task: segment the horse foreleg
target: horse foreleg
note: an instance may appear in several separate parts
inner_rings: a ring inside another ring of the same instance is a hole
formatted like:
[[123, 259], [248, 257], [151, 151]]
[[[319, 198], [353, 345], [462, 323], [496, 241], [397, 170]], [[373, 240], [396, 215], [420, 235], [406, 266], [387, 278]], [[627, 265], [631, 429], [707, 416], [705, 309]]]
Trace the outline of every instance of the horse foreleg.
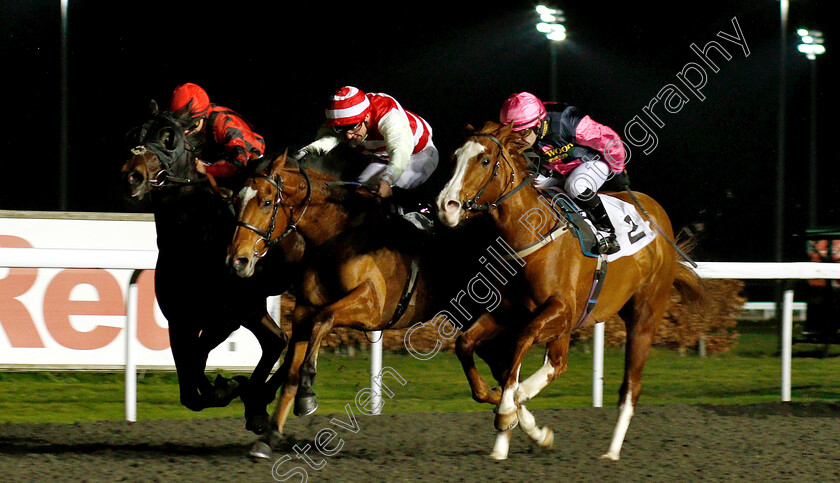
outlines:
[[477, 402], [498, 405], [500, 401], [501, 393], [499, 389], [491, 390], [481, 376], [475, 365], [474, 354], [476, 346], [482, 341], [496, 336], [502, 329], [489, 314], [483, 314], [476, 323], [458, 337], [456, 341], [456, 353], [462, 366], [471, 389], [473, 399]]
[[512, 430], [507, 430], [505, 431], [499, 431], [496, 436], [493, 450], [491, 453], [492, 458], [500, 461], [502, 460], [506, 460], [508, 455], [511, 437], [512, 437]]
[[362, 323], [371, 321], [378, 326], [381, 316], [377, 294], [372, 282], [366, 281], [354, 289], [346, 296], [340, 300], [324, 308], [315, 316], [306, 356], [300, 370], [300, 387], [295, 399], [295, 415], [300, 416], [310, 414], [318, 408], [316, 395], [313, 390], [314, 380], [317, 373], [317, 360], [321, 343], [326, 335], [335, 327], [348, 326], [355, 322]]
[[548, 448], [553, 445], [554, 437], [553, 431], [547, 426], [537, 427], [533, 414], [523, 405], [521, 403], [517, 411], [521, 429], [533, 440], [541, 447]]
[[169, 331], [170, 345], [178, 377], [181, 405], [193, 411], [200, 411], [213, 405], [212, 399], [214, 392], [214, 386], [210, 383], [205, 374], [206, 361], [209, 351], [204, 343], [207, 339], [206, 335], [203, 341], [199, 335], [199, 329], [192, 327], [182, 327], [180, 323], [171, 323]]
[[258, 434], [262, 434], [269, 429], [269, 419], [266, 407], [275, 397], [278, 385], [268, 384], [268, 377], [275, 364], [279, 359], [288, 342], [288, 337], [275, 323], [268, 313], [264, 313], [259, 318], [259, 323], [246, 325], [257, 339], [261, 347], [262, 353], [260, 359], [250, 377], [247, 385], [242, 392], [241, 397], [245, 407], [246, 429]]
[[293, 325], [291, 337], [283, 364], [278, 370], [274, 377], [285, 375], [281, 391], [277, 401], [272, 422], [274, 427], [252, 446], [249, 455], [254, 458], [271, 459], [272, 448], [282, 437], [285, 425], [289, 415], [299, 386], [300, 368], [307, 350], [311, 333], [311, 321], [308, 317], [304, 322], [298, 322]]
[[543, 366], [525, 380], [521, 382], [518, 389], [515, 394], [517, 403], [524, 403], [533, 398], [544, 388], [567, 370], [568, 364], [567, 358], [570, 341], [570, 332], [566, 331], [560, 338], [549, 342], [547, 345]]
[[547, 301], [539, 313], [524, 329], [516, 341], [510, 371], [504, 385], [500, 403], [496, 410], [495, 425], [498, 431], [513, 429], [518, 423], [518, 416], [517, 412], [518, 406], [515, 395], [518, 388], [521, 365], [526, 354], [533, 344], [537, 336], [545, 326], [559, 317], [562, 320], [569, 317], [565, 317], [568, 306], [563, 299], [557, 296], [552, 296]]

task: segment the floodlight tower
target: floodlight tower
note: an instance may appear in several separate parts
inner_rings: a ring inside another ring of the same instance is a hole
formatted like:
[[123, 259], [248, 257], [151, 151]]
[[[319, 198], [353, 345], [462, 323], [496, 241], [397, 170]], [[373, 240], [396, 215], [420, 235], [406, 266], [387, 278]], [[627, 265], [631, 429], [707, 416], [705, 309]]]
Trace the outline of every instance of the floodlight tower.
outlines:
[[545, 35], [549, 42], [551, 63], [550, 68], [550, 89], [551, 101], [556, 101], [558, 97], [558, 61], [557, 56], [559, 44], [566, 38], [565, 18], [562, 10], [549, 6], [540, 4], [536, 6], [536, 12], [539, 18], [539, 22], [536, 26], [537, 31]]
[[808, 220], [808, 228], [815, 228], [817, 224], [817, 198], [816, 194], [817, 188], [816, 130], [816, 58], [825, 52], [822, 33], [818, 31], [801, 28], [796, 31], [800, 38], [801, 42], [798, 46], [799, 52], [803, 53], [809, 61], [811, 69], [810, 90], [811, 102], [810, 111], [809, 189]]

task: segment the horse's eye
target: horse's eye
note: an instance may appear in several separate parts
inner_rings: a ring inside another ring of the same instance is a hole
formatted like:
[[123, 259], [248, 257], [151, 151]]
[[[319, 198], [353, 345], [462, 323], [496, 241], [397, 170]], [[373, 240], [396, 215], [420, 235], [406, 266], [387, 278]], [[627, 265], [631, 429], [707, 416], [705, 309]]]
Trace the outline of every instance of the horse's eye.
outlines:
[[272, 202], [271, 201], [270, 199], [265, 199], [262, 204], [264, 208], [265, 207], [270, 207]]
[[482, 166], [488, 166], [490, 163], [490, 159], [485, 157], [486, 158], [483, 158], [481, 162]]

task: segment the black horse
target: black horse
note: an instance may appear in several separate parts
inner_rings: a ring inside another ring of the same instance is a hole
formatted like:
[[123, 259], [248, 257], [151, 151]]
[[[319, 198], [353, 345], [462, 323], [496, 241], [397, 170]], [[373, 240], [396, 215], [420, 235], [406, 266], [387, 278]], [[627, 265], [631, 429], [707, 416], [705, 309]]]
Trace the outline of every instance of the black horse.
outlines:
[[[302, 253], [301, 241], [295, 236], [285, 242], [285, 247], [275, 258], [267, 257], [263, 273], [275, 273], [272, 277], [257, 275], [256, 279], [242, 279], [233, 275], [225, 263], [226, 250], [235, 228], [236, 219], [230, 204], [222, 194], [225, 189], [195, 171], [195, 154], [189, 147], [199, 145], [200, 140], [187, 139], [177, 120], [168, 112], [158, 112], [153, 103], [153, 117], [127, 136], [130, 155], [122, 170], [133, 197], [139, 200], [148, 195], [155, 218], [159, 254], [155, 274], [155, 290], [161, 311], [168, 321], [170, 341], [179, 381], [181, 403], [190, 410], [199, 411], [209, 407], [224, 407], [239, 395], [245, 405], [246, 428], [260, 435], [269, 428], [267, 406], [275, 397], [283, 378], [282, 373], [268, 377], [288, 342], [288, 337], [266, 311], [266, 297], [287, 291], [287, 277], [278, 277], [277, 273], [293, 273], [296, 265], [295, 254]], [[205, 374], [208, 353], [241, 326], [246, 327], [255, 335], [262, 349], [262, 355], [249, 379], [242, 375], [229, 380], [219, 375], [212, 384]]]

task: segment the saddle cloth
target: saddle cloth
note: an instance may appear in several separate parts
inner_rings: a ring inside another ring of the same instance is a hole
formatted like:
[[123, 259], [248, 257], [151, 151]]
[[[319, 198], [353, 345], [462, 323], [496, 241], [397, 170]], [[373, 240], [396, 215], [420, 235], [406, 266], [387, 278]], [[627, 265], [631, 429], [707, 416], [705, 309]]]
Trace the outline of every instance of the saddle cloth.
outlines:
[[[610, 196], [598, 194], [615, 229], [616, 238], [620, 246], [620, 251], [607, 256], [608, 262], [627, 256], [633, 255], [654, 240], [656, 236], [656, 232], [650, 225], [649, 221], [644, 220], [634, 205]], [[588, 223], [593, 231], [597, 231], [587, 218]]]

